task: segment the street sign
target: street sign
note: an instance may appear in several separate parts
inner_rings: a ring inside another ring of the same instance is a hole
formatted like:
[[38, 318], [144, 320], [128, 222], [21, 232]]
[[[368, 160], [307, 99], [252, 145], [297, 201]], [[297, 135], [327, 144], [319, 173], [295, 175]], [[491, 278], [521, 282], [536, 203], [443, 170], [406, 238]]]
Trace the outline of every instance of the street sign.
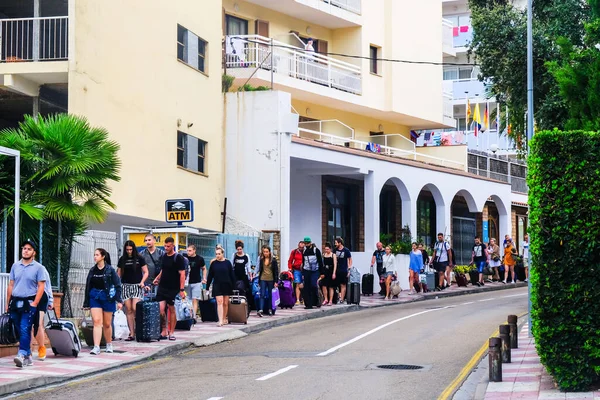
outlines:
[[176, 223], [191, 222], [194, 220], [193, 204], [193, 200], [189, 199], [171, 199], [165, 201], [165, 216], [166, 222]]

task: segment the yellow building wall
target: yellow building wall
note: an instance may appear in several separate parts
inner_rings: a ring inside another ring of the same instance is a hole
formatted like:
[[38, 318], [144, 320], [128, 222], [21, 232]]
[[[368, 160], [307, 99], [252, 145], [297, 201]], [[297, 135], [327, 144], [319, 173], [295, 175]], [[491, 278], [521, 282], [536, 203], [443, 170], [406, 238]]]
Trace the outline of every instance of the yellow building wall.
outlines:
[[[116, 213], [164, 221], [164, 201], [169, 198], [192, 198], [195, 202], [195, 221], [189, 225], [220, 231], [224, 186], [224, 175], [222, 149], [223, 102], [221, 91], [221, 3], [214, 1], [180, 0], [167, 4], [133, 0], [107, 6], [105, 2], [89, 0], [74, 0], [70, 2], [71, 35], [69, 70], [69, 112], [87, 117], [92, 125], [104, 127], [121, 146], [119, 155], [122, 161], [121, 181], [111, 185], [113, 192], [111, 199], [117, 206]], [[178, 23], [208, 42], [207, 76], [177, 60], [177, 27]], [[207, 177], [177, 168], [177, 129], [207, 142], [206, 167]]]
[[436, 157], [442, 159], [453, 161], [454, 163], [436, 161], [428, 157], [417, 157], [417, 160], [459, 169], [466, 171], [467, 167], [468, 147], [465, 145], [458, 145], [456, 146], [444, 146], [422, 147], [417, 147], [417, 153], [422, 155]]

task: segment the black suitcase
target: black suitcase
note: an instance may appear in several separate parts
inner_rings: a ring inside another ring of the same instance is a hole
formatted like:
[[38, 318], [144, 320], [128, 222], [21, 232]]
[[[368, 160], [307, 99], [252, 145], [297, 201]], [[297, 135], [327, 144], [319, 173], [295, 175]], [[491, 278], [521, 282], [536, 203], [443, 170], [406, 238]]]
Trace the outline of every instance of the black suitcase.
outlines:
[[139, 342], [159, 341], [161, 336], [161, 328], [160, 307], [158, 302], [142, 301], [137, 304], [135, 320], [136, 326], [135, 330], [136, 340]]
[[186, 319], [188, 320], [177, 321], [175, 327], [176, 330], [187, 330], [187, 331], [191, 330], [191, 329], [194, 324], [194, 319]]
[[479, 274], [478, 270], [471, 270], [470, 272], [469, 270], [470, 281], [473, 286], [475, 286], [478, 281], [479, 283]]
[[202, 301], [198, 301], [201, 317], [202, 322], [218, 322], [217, 306], [216, 301], [214, 298], [208, 300]]
[[366, 274], [363, 275], [362, 280], [362, 294], [371, 296], [373, 295], [374, 279], [373, 270], [373, 266], [371, 266], [370, 273]]
[[0, 345], [12, 345], [18, 343], [19, 339], [18, 337], [16, 328], [8, 313], [0, 315]]
[[521, 264], [520, 266], [518, 263], [515, 267], [515, 274], [518, 280], [521, 281], [525, 281], [526, 277], [525, 270], [524, 266]]
[[360, 303], [360, 295], [361, 297], [360, 288], [360, 283], [351, 283], [348, 285], [347, 292], [347, 303], [350, 304], [355, 304], [359, 305]]

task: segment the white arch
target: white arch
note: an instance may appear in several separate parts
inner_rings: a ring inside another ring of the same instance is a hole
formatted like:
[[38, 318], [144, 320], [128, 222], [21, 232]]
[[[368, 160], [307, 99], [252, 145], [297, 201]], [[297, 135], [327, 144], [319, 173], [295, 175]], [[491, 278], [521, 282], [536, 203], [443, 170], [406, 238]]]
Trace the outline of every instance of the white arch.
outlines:
[[410, 193], [406, 185], [400, 178], [396, 177], [391, 177], [387, 179], [386, 179], [381, 186], [379, 193], [381, 193], [381, 192], [388, 181], [391, 181], [396, 187], [400, 194], [400, 195], [402, 202], [406, 201], [410, 201], [411, 199]]
[[498, 232], [499, 236], [498, 240], [502, 239], [506, 235], [512, 236], [512, 229], [511, 212], [510, 207], [507, 207], [503, 200], [497, 195], [492, 195], [488, 198], [493, 201], [498, 211], [499, 220], [498, 223]]
[[418, 194], [419, 195], [424, 191], [429, 191], [432, 195], [435, 201], [436, 205], [436, 207], [441, 207], [445, 206], [445, 203], [444, 198], [440, 190], [436, 185], [432, 183], [428, 183], [422, 187]]
[[473, 196], [469, 191], [465, 189], [460, 189], [452, 198], [452, 202], [456, 196], [462, 196], [465, 200], [468, 206], [469, 212], [474, 213], [482, 212], [483, 210], [483, 205], [480, 209], [477, 205], [477, 203], [475, 200]]

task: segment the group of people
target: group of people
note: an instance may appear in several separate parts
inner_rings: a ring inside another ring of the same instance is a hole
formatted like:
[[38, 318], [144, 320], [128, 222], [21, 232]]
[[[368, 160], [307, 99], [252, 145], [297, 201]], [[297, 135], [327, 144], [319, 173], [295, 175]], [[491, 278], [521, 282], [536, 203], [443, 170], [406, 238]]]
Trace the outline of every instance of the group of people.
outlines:
[[[484, 273], [487, 265], [490, 269], [486, 272], [491, 272], [492, 282], [512, 283], [516, 283], [517, 278], [516, 269], [518, 255], [522, 258], [525, 276], [525, 282], [527, 282], [529, 277], [529, 236], [525, 234], [521, 247], [520, 256], [513, 240], [509, 235], [505, 235], [502, 250], [496, 241], [493, 237], [488, 244], [483, 243], [479, 237], [474, 238], [475, 243], [473, 249], [471, 260], [471, 264], [475, 265], [479, 273], [478, 287], [484, 285]], [[500, 277], [501, 268], [504, 270], [504, 278]]]

